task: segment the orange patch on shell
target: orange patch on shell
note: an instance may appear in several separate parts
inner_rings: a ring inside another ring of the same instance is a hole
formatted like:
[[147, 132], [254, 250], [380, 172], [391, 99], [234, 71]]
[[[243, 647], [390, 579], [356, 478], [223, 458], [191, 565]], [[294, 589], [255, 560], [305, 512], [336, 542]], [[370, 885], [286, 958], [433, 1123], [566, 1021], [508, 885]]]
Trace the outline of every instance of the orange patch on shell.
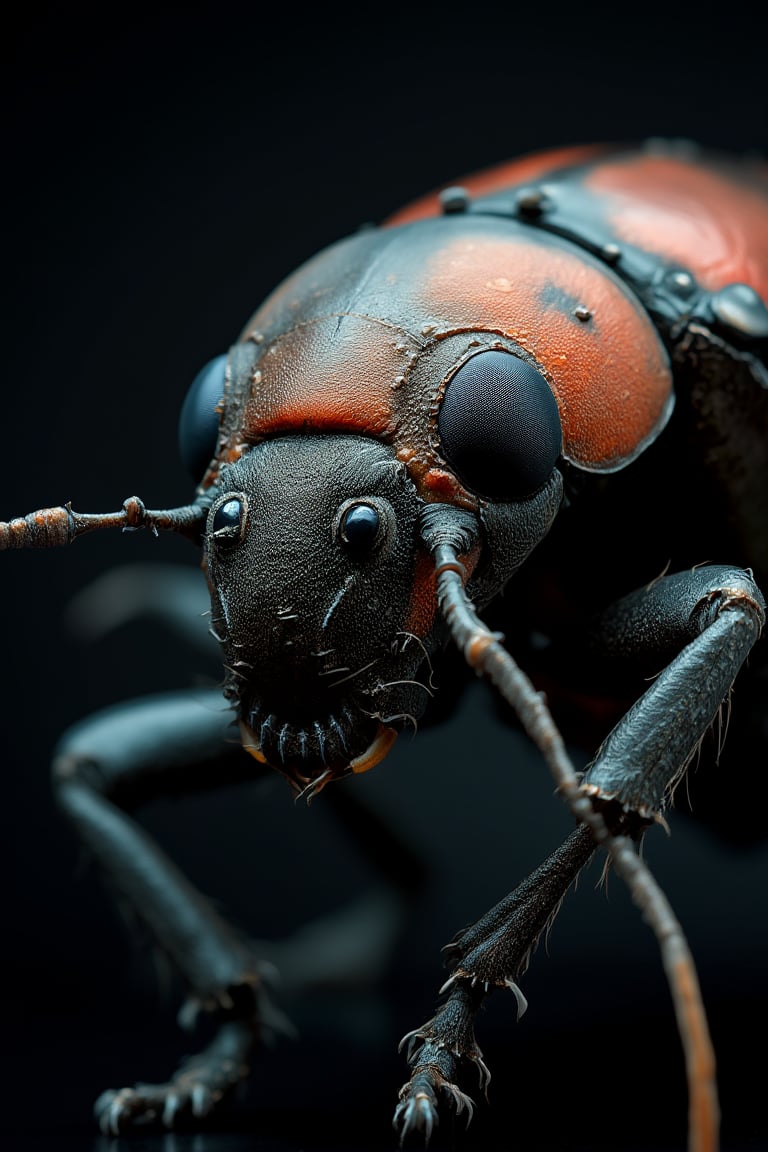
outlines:
[[[428, 262], [425, 271], [425, 307], [432, 307], [446, 325], [501, 332], [530, 354], [546, 373], [558, 402], [563, 429], [565, 457], [586, 469], [611, 471], [629, 461], [659, 430], [668, 415], [672, 386], [671, 368], [657, 332], [641, 305], [602, 266], [565, 246], [543, 243], [537, 237], [481, 235], [459, 237], [441, 247]], [[579, 306], [589, 311], [587, 323], [577, 318]]]
[[[765, 168], [755, 168], [755, 184], [728, 179], [726, 172], [704, 168], [679, 158], [664, 156], [642, 156], [600, 164], [584, 180], [585, 187], [606, 198], [606, 217], [619, 239], [687, 267], [704, 287], [713, 291], [731, 282], [747, 283], [768, 300], [768, 181]], [[757, 184], [760, 178], [764, 181], [762, 190]]]
[[357, 433], [372, 436], [383, 436], [390, 430], [393, 418], [391, 395], [406, 366], [403, 351], [398, 345], [397, 334], [384, 325], [364, 317], [348, 314], [322, 317], [290, 330], [266, 348], [258, 366], [258, 375], [245, 409], [242, 432], [250, 443], [272, 435], [308, 430]]

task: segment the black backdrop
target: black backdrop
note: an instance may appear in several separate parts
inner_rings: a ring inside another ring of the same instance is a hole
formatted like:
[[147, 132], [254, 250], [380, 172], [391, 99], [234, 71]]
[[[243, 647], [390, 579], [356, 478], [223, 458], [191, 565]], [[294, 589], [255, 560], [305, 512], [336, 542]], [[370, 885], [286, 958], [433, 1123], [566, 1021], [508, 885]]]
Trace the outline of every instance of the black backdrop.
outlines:
[[[68, 500], [80, 511], [114, 510], [133, 492], [154, 506], [184, 503], [191, 492], [176, 455], [176, 419], [185, 390], [202, 363], [227, 348], [265, 293], [318, 248], [461, 174], [529, 150], [585, 141], [678, 135], [737, 150], [764, 150], [768, 141], [762, 36], [722, 14], [717, 27], [694, 22], [694, 12], [633, 13], [631, 26], [605, 22], [598, 11], [392, 10], [264, 13], [221, 3], [99, 10], [56, 4], [36, 5], [13, 30], [5, 156], [7, 271], [3, 518]], [[174, 998], [129, 939], [50, 801], [47, 764], [58, 733], [91, 710], [131, 695], [216, 679], [203, 657], [154, 623], [139, 620], [91, 643], [66, 624], [65, 609], [81, 587], [116, 564], [152, 561], [196, 566], [196, 556], [183, 540], [106, 534], [52, 554], [7, 554], [2, 562], [5, 804], [14, 900], [6, 915], [9, 1014], [21, 1025], [6, 1048], [13, 1074], [3, 1116], [14, 1148], [106, 1149], [91, 1127], [90, 1103], [100, 1088], [163, 1075], [176, 1049]], [[201, 1138], [146, 1136], [124, 1146], [179, 1152], [225, 1149], [395, 1146], [388, 1121], [406, 1066], [394, 1051], [398, 1037], [427, 1018], [442, 978], [438, 948], [550, 852], [570, 825], [544, 770], [515, 736], [502, 730], [483, 690], [473, 690], [452, 718], [402, 745], [361, 787], [430, 863], [426, 892], [374, 990], [299, 997], [291, 1005], [304, 1041], [279, 1045], [235, 1113]], [[490, 1102], [461, 1141], [463, 1147], [683, 1147], [686, 1103], [679, 1044], [655, 945], [615, 879], [604, 893], [593, 870], [570, 899], [524, 984], [532, 1006], [519, 1027], [501, 995], [483, 1015], [479, 1038], [494, 1071]], [[766, 1013], [765, 845], [734, 845], [680, 816], [668, 841], [659, 831], [646, 851], [690, 934], [719, 1049], [727, 1147], [757, 1148], [767, 1135], [759, 1063]], [[319, 800], [310, 810], [294, 808], [283, 784], [265, 790], [151, 806], [145, 821], [202, 885], [253, 935], [276, 938], [365, 890], [373, 879]]]

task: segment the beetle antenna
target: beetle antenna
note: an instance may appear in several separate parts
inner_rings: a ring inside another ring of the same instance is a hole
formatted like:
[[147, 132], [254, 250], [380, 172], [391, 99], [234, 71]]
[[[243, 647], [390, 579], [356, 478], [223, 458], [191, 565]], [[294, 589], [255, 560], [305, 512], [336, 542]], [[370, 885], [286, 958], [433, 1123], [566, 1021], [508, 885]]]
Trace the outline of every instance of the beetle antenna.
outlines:
[[0, 550], [55, 547], [68, 544], [78, 537], [92, 531], [117, 527], [129, 532], [148, 527], [156, 536], [160, 530], [174, 531], [198, 543], [200, 539], [202, 524], [212, 500], [212, 492], [207, 492], [194, 503], [173, 509], [156, 511], [147, 510], [139, 497], [131, 497], [125, 501], [120, 512], [105, 514], [83, 514], [74, 512], [69, 503], [63, 506], [38, 510], [23, 517], [0, 523]]
[[715, 1058], [695, 966], [684, 932], [666, 897], [628, 835], [613, 835], [604, 818], [581, 789], [579, 776], [566, 751], [564, 742], [543, 698], [503, 645], [503, 635], [491, 631], [477, 615], [464, 586], [469, 575], [461, 560], [479, 540], [480, 524], [475, 515], [449, 505], [431, 504], [422, 513], [421, 537], [434, 558], [438, 606], [453, 639], [470, 666], [494, 685], [516, 713], [525, 730], [544, 756], [560, 793], [576, 819], [588, 825], [597, 844], [603, 848], [657, 938], [672, 997], [685, 1056], [689, 1096], [689, 1147], [692, 1152], [708, 1152], [718, 1146], [719, 1109], [715, 1073]]

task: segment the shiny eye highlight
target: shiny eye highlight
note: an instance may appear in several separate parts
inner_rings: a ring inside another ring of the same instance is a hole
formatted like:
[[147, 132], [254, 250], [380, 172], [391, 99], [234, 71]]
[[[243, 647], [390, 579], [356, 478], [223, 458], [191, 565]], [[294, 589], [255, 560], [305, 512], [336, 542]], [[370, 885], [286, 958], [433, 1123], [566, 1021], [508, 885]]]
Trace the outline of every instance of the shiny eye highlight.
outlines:
[[351, 554], [361, 556], [371, 552], [379, 542], [382, 525], [382, 519], [378, 509], [371, 503], [361, 501], [349, 505], [343, 512], [340, 519], [338, 532], [340, 540]]
[[349, 497], [338, 507], [333, 524], [333, 538], [352, 562], [359, 563], [385, 563], [392, 549], [396, 547], [398, 537], [396, 516], [392, 505], [385, 497], [366, 495]]
[[550, 477], [561, 452], [562, 434], [558, 405], [550, 385], [535, 366], [508, 351], [495, 349], [478, 353], [462, 363], [448, 383], [438, 416], [438, 430], [442, 452], [460, 480], [470, 490], [494, 500], [516, 500], [528, 497]]
[[230, 547], [238, 543], [242, 537], [245, 524], [246, 506], [244, 499], [238, 496], [230, 496], [220, 503], [213, 513], [210, 525], [210, 537], [218, 547]]

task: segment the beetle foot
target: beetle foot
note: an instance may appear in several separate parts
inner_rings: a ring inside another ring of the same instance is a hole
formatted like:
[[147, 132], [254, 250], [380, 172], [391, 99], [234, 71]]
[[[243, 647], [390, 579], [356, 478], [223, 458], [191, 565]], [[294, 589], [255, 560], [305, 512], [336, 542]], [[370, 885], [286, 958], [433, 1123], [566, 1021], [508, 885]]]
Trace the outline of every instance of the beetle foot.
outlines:
[[484, 995], [484, 990], [457, 982], [434, 1017], [421, 1027], [407, 1034], [400, 1043], [400, 1049], [406, 1048], [408, 1061], [413, 1070], [410, 1080], [402, 1087], [393, 1122], [403, 1141], [407, 1135], [419, 1133], [427, 1143], [439, 1120], [440, 1105], [447, 1103], [457, 1116], [467, 1112], [467, 1125], [471, 1121], [474, 1109], [473, 1101], [457, 1085], [461, 1065], [474, 1064], [478, 1074], [481, 1091], [485, 1094], [491, 1076], [474, 1035], [474, 1018]]
[[399, 1101], [393, 1119], [393, 1126], [399, 1134], [401, 1146], [408, 1137], [422, 1137], [425, 1144], [429, 1143], [432, 1133], [439, 1123], [441, 1102], [453, 1108], [457, 1117], [467, 1111], [467, 1126], [472, 1119], [474, 1104], [470, 1097], [460, 1090], [451, 1077], [455, 1074], [457, 1062], [452, 1053], [425, 1043], [417, 1066], [409, 1081], [404, 1084], [399, 1093]]
[[251, 1026], [242, 1022], [230, 1022], [222, 1025], [210, 1045], [200, 1053], [185, 1060], [172, 1078], [167, 1083], [155, 1084], [137, 1083], [134, 1087], [103, 1091], [95, 1103], [94, 1111], [102, 1132], [107, 1135], [116, 1135], [138, 1126], [151, 1125], [172, 1128], [185, 1120], [199, 1120], [208, 1115], [249, 1072], [247, 1057], [254, 1043], [255, 1033]]
[[197, 991], [189, 995], [182, 1005], [177, 1016], [178, 1025], [186, 1031], [193, 1031], [201, 1017], [212, 1016], [221, 1021], [229, 1020], [250, 1021], [258, 1028], [260, 1035], [279, 1033], [292, 1037], [296, 1035], [294, 1026], [275, 1004], [268, 992], [268, 987], [278, 981], [278, 972], [273, 964], [262, 960], [250, 963], [232, 983], [203, 992]]

